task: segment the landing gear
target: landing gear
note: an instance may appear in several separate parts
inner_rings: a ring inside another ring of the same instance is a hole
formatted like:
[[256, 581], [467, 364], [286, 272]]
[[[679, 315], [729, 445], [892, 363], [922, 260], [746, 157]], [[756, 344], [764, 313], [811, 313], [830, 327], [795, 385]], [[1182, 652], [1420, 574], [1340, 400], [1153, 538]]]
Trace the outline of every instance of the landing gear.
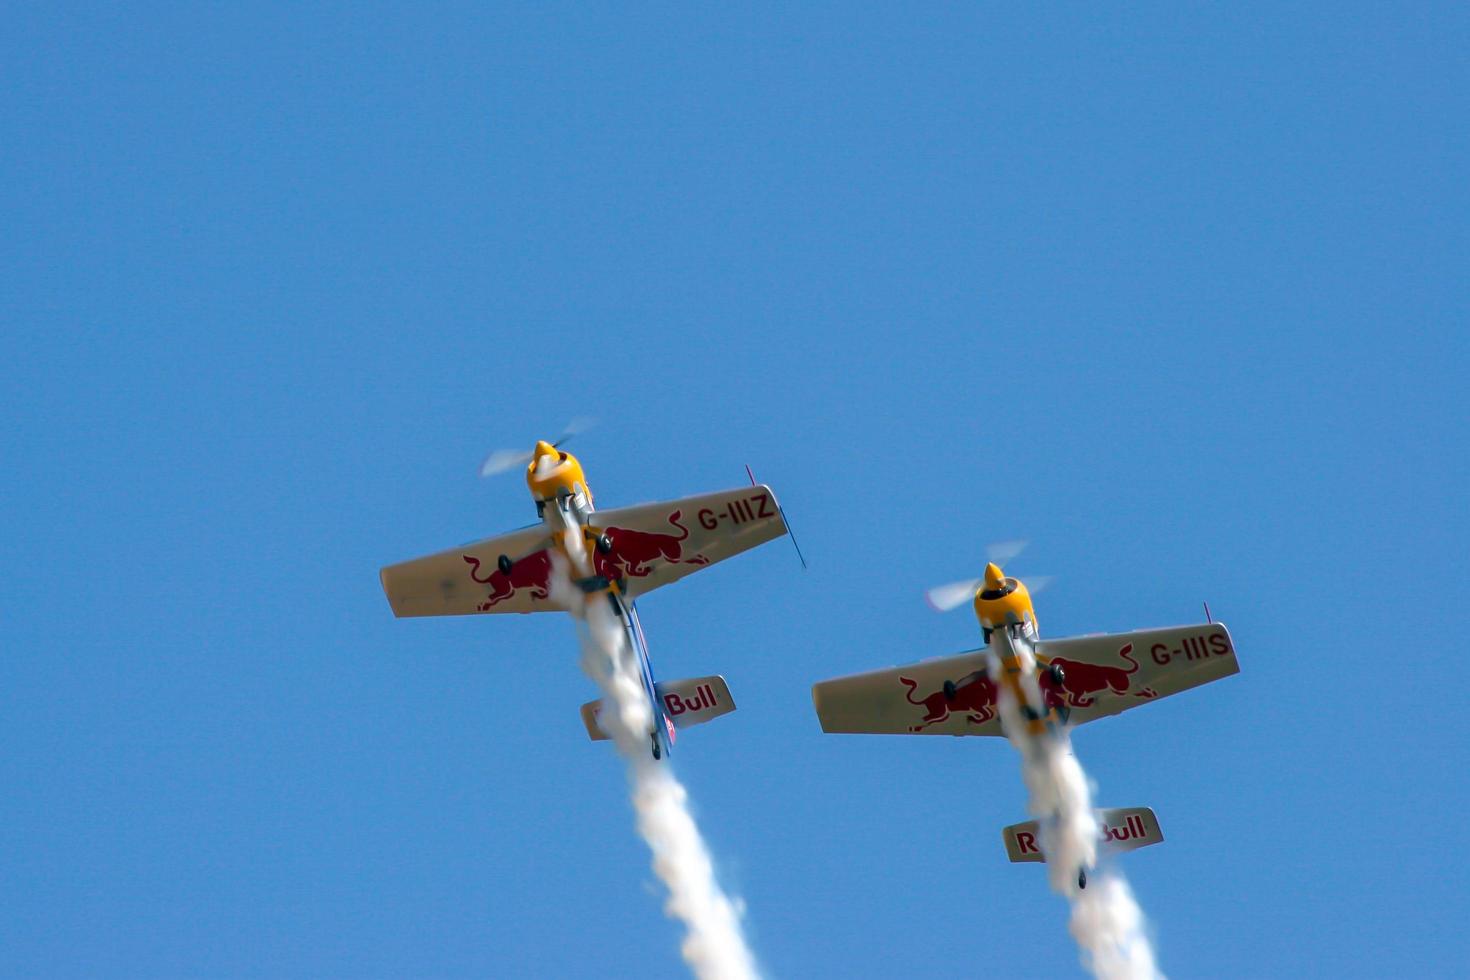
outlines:
[[1061, 688], [1064, 686], [1065, 676], [1065, 670], [1060, 664], [1052, 663], [1047, 668], [1047, 672], [1051, 680], [1054, 687]]
[[1085, 889], [1087, 882], [1086, 870], [1084, 868], [1079, 869], [1078, 884], [1079, 889]]
[[508, 555], [502, 554], [497, 558], [497, 566], [502, 575], [509, 576], [513, 568], [513, 561]]
[[943, 692], [946, 700], [951, 702], [955, 700], [957, 695], [957, 686], [953, 680], [945, 680], [943, 686]]
[[611, 553], [613, 549], [613, 545], [611, 539], [608, 534], [605, 532], [598, 535], [595, 541], [595, 546], [598, 552], [604, 555]]

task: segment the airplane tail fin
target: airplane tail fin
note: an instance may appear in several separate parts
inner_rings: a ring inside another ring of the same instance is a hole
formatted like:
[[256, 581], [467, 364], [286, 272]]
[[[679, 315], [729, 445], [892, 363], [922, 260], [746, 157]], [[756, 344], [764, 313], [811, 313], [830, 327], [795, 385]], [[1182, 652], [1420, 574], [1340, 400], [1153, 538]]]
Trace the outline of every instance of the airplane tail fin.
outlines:
[[[1132, 850], [1162, 842], [1164, 838], [1155, 814], [1150, 808], [1138, 808], [1099, 809], [1095, 811], [1100, 831], [1100, 851], [1117, 852]], [[1010, 862], [1044, 862], [1046, 858], [1041, 849], [1040, 825], [1038, 821], [1029, 821], [1003, 828], [1003, 839]]]
[[[735, 704], [723, 677], [716, 675], [703, 677], [662, 682], [655, 685], [659, 701], [658, 707], [674, 728], [680, 730], [707, 722], [735, 710]], [[580, 711], [583, 722], [592, 740], [606, 740], [609, 736], [603, 732], [597, 721], [602, 701], [596, 700], [582, 705]]]
[[580, 711], [581, 717], [590, 738], [595, 741], [604, 740], [609, 740], [610, 736], [604, 733], [598, 724], [597, 719], [602, 703], [600, 699], [582, 704]]

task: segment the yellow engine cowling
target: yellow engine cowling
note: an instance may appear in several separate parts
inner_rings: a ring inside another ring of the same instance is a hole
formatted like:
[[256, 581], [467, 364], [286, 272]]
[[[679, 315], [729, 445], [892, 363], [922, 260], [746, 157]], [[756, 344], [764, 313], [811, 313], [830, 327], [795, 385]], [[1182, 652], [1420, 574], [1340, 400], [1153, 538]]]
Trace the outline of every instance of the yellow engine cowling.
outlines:
[[563, 496], [571, 496], [584, 491], [591, 497], [580, 463], [575, 457], [544, 441], [539, 441], [534, 449], [532, 461], [527, 469], [527, 484], [534, 498], [539, 502], [551, 501]]
[[1018, 579], [1006, 577], [997, 564], [991, 563], [986, 566], [984, 581], [974, 600], [974, 608], [977, 618], [984, 629], [989, 630], [1002, 627], [1012, 621], [1029, 624], [1036, 630], [1036, 618], [1028, 590]]

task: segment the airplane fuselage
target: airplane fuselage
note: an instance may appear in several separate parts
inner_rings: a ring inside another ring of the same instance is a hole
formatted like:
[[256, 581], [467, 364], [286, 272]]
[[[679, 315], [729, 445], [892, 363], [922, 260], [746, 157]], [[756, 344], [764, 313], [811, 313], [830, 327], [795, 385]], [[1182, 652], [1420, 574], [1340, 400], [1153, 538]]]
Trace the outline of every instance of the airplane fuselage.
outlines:
[[640, 679], [653, 718], [649, 734], [654, 758], [664, 758], [672, 748], [673, 728], [659, 699], [647, 644], [633, 600], [624, 594], [617, 579], [600, 576], [590, 567], [579, 568], [570, 555], [565, 555], [564, 535], [569, 532], [581, 535], [584, 555], [590, 555], [603, 544], [598, 530], [592, 523], [595, 505], [580, 464], [573, 456], [541, 441], [527, 471], [527, 481], [543, 523], [573, 569], [573, 584], [589, 596], [598, 593], [606, 595], [618, 620], [629, 648], [637, 656]]
[[975, 594], [974, 609], [985, 639], [1000, 668], [998, 683], [1010, 691], [1025, 718], [1028, 734], [1039, 735], [1052, 730], [1065, 721], [1065, 717], [1055, 706], [1049, 705], [1042, 679], [1043, 670], [1035, 655], [1039, 638], [1039, 629], [1029, 592], [1020, 580], [1005, 576], [999, 567], [992, 562], [986, 567], [984, 579]]

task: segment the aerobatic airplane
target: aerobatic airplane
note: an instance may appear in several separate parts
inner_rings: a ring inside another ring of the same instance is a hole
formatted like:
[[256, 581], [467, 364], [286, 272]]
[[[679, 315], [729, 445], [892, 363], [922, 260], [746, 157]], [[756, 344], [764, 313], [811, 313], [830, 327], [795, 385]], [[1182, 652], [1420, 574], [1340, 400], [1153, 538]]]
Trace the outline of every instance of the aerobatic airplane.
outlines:
[[[812, 686], [813, 702], [825, 733], [928, 734], [1004, 736], [999, 713], [1000, 688], [988, 669], [989, 657], [997, 662], [999, 682], [1014, 696], [1030, 738], [1044, 737], [1066, 726], [1088, 723], [1235, 674], [1239, 668], [1229, 632], [1221, 622], [1041, 641], [1030, 593], [1024, 584], [992, 562], [987, 565], [983, 579], [930, 590], [930, 604], [950, 609], [971, 596], [987, 647], [948, 657], [823, 681]], [[1101, 831], [1115, 850], [1145, 846], [1163, 839], [1153, 812], [1146, 809], [1098, 810]], [[1042, 860], [1034, 823], [1004, 828], [1003, 837], [1012, 861]], [[1085, 868], [1078, 879], [1085, 888]]]
[[[382, 568], [379, 578], [393, 611], [398, 617], [569, 610], [552, 592], [552, 551], [565, 548], [563, 534], [581, 530], [593, 573], [572, 583], [586, 594], [605, 593], [639, 661], [643, 687], [653, 709], [653, 727], [649, 734], [654, 759], [668, 753], [676, 730], [707, 722], [736, 708], [722, 676], [710, 676], [659, 683], [654, 678], [634, 600], [652, 590], [787, 533], [784, 516], [769, 486], [755, 485], [703, 495], [612, 510], [594, 510], [593, 497], [577, 458], [542, 440], [528, 456], [527, 482], [542, 522], [495, 537]], [[582, 717], [591, 739], [607, 739], [597, 722], [598, 700], [582, 706]], [[498, 468], [491, 457], [482, 473]]]

